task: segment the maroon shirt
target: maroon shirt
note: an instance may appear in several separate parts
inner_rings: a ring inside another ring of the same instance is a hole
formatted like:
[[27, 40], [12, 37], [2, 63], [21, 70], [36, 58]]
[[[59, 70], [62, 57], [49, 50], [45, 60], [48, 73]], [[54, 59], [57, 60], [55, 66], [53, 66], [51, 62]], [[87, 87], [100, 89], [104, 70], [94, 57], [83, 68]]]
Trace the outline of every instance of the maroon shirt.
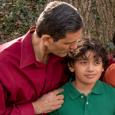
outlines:
[[31, 37], [31, 32], [29, 31], [26, 35], [14, 40], [4, 44], [0, 46], [0, 115], [34, 115], [34, 110], [32, 104], [33, 100], [34, 101], [44, 94], [52, 90], [61, 86], [66, 80], [66, 78], [64, 74], [64, 69], [63, 58], [58, 57], [53, 55], [50, 55], [49, 59], [47, 64], [39, 63], [41, 62], [36, 61], [34, 51], [32, 46]]

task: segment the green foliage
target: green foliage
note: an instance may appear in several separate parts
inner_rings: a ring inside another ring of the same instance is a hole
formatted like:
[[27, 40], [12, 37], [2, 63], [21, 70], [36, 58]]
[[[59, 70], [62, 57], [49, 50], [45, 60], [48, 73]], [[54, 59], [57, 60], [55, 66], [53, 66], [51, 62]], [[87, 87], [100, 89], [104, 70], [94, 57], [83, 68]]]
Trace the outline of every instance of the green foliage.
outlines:
[[[1, 35], [2, 35], [1, 37], [0, 35], [1, 39], [5, 39], [4, 37], [13, 37], [11, 38], [9, 39], [14, 39], [14, 38], [19, 36], [23, 34], [25, 34], [25, 33], [30, 27], [31, 26], [34, 24], [36, 19], [39, 15], [40, 14], [39, 7], [40, 6], [45, 4], [45, 0], [31, 0], [33, 1], [26, 0], [28, 1], [24, 0], [18, 0], [14, 1], [14, 3], [9, 3], [9, 8], [7, 12], [2, 18], [3, 18], [2, 21], [2, 25], [0, 27], [1, 31]], [[8, 41], [8, 39], [6, 38], [7, 40], [5, 41]], [[2, 5], [4, 5], [3, 2]], [[5, 7], [7, 4], [6, 2], [6, 4]]]
[[36, 0], [34, 1], [40, 4], [45, 4], [46, 0]]
[[110, 41], [106, 44], [106, 48], [109, 53], [111, 53], [115, 52], [115, 46], [112, 41]]

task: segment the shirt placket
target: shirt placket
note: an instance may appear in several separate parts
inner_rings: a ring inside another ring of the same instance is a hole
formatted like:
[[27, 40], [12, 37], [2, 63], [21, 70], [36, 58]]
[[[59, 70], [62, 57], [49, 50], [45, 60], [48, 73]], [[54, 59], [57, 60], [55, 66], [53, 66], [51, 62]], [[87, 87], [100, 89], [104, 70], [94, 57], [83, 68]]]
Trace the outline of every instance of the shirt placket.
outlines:
[[87, 96], [85, 96], [85, 100], [84, 103], [85, 101], [84, 105], [85, 109], [84, 107], [84, 115], [89, 115], [88, 108], [89, 110], [89, 103], [90, 105], [89, 101], [89, 97]]

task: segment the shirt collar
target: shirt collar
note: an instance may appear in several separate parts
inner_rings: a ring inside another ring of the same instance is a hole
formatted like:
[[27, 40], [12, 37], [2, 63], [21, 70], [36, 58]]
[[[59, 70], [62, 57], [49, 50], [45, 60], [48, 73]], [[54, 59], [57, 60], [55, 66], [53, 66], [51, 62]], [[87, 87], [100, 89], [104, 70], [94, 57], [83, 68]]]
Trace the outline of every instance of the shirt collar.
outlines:
[[33, 47], [32, 46], [32, 42], [31, 35], [32, 35], [30, 31], [28, 31], [27, 34], [22, 37], [21, 44], [21, 56], [20, 67], [22, 68], [32, 64], [36, 62], [34, 51]]
[[[77, 90], [76, 89], [73, 85], [72, 82], [68, 82], [70, 83], [67, 83], [67, 89], [66, 90], [71, 98], [74, 99], [80, 97], [81, 95], [85, 95], [81, 93]], [[104, 90], [103, 87], [103, 83], [102, 85], [101, 81], [98, 80], [95, 85], [93, 89], [90, 94], [93, 94], [98, 95], [103, 94]]]
[[[38, 61], [36, 61], [34, 50], [32, 45], [32, 41], [31, 37], [32, 39], [32, 34], [34, 31], [36, 29], [33, 28], [31, 29], [27, 32], [27, 34], [23, 36], [21, 42], [22, 42], [21, 45], [21, 56], [20, 67], [23, 68], [34, 63], [35, 63], [36, 66], [38, 66]], [[51, 61], [52, 59], [52, 63], [58, 61], [62, 61], [65, 59], [58, 56], [51, 54], [49, 57]], [[42, 67], [43, 67], [47, 64], [41, 63], [39, 62], [39, 66]], [[33, 31], [32, 29], [33, 29], [34, 29]]]
[[99, 80], [98, 80], [93, 88], [91, 93], [98, 94], [102, 94], [104, 92], [103, 83]]
[[79, 91], [77, 90], [76, 89], [73, 85], [72, 82], [70, 82], [66, 84], [66, 90], [70, 97], [73, 99], [77, 98], [81, 95]]

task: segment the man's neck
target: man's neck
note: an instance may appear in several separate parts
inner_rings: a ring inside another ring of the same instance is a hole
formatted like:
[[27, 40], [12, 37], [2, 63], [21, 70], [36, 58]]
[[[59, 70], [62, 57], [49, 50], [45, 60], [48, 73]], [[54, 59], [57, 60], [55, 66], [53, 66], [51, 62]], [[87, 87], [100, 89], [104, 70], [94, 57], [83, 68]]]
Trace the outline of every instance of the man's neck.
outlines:
[[32, 43], [35, 54], [36, 60], [43, 63], [47, 63], [48, 59], [48, 55], [49, 56], [47, 52], [47, 49], [44, 45], [42, 38], [40, 38], [36, 35], [35, 31], [32, 36]]

